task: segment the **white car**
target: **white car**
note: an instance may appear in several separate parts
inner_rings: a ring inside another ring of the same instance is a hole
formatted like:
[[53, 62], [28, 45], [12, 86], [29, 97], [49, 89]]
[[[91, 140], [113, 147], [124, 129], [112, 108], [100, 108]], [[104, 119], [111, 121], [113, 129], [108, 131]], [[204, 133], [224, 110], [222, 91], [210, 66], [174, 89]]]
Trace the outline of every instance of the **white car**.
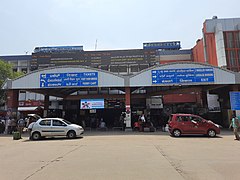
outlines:
[[40, 118], [40, 119], [36, 121], [37, 122], [33, 124], [31, 132], [31, 139], [36, 140], [37, 140], [43, 137], [66, 136], [69, 138], [74, 138], [83, 134], [84, 130], [81, 126], [74, 124], [73, 124], [66, 120], [59, 118]]

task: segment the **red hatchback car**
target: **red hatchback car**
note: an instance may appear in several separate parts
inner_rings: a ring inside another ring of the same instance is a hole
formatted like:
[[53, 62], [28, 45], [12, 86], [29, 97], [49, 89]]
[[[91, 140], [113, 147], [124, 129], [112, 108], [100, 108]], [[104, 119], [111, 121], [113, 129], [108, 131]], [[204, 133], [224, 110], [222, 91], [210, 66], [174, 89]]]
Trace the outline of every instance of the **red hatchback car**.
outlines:
[[169, 130], [170, 134], [174, 136], [174, 137], [178, 137], [182, 135], [183, 134], [200, 134], [207, 135], [211, 137], [215, 137], [217, 135], [215, 134], [220, 134], [220, 126], [217, 124], [216, 124], [209, 120], [206, 120], [199, 116], [191, 114], [172, 114], [170, 117], [168, 122], [169, 126]]

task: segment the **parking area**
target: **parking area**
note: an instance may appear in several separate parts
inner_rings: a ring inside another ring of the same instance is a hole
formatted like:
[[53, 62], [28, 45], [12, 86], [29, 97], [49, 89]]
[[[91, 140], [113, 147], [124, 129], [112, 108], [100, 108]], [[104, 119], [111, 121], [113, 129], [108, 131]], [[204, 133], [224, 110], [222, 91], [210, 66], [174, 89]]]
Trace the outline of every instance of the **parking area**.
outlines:
[[170, 137], [167, 132], [145, 132], [99, 131], [86, 131], [82, 138], [73, 139], [57, 138], [53, 138], [36, 141], [29, 141], [26, 135], [20, 140], [13, 140], [12, 136], [0, 135], [0, 179], [9, 180], [19, 179], [20, 180], [36, 180], [45, 179], [52, 180], [59, 179], [57, 180], [94, 179], [143, 179], [195, 179], [239, 179], [240, 173], [239, 169], [240, 165], [240, 141], [234, 141], [234, 137], [231, 131], [224, 130], [221, 135], [214, 138], [210, 138], [203, 136], [186, 136], [178, 138]]

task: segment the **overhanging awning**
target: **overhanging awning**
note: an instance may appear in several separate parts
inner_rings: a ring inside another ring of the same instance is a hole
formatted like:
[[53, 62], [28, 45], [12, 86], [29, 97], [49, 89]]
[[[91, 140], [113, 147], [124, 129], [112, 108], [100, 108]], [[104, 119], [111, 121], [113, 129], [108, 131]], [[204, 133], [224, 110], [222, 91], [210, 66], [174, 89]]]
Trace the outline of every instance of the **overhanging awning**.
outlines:
[[36, 106], [32, 106], [28, 107], [18, 107], [18, 111], [35, 111], [39, 109], [42, 109], [42, 107]]

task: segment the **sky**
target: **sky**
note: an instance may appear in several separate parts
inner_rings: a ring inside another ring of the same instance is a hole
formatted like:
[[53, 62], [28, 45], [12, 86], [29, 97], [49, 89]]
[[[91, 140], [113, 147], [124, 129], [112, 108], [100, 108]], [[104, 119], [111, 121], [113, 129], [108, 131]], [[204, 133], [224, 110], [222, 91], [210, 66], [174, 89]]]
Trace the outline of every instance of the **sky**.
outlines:
[[240, 18], [240, 0], [201, 0], [196, 1], [192, 0], [186, 0], [182, 1], [178, 0], [1, 0], [0, 7], [0, 55], [18, 55], [31, 54], [35, 47], [44, 46], [61, 46], [82, 45], [85, 51], [102, 50], [137, 49], [141, 49], [144, 42], [181, 41], [182, 49], [188, 49], [193, 47], [198, 39], [202, 38], [202, 29], [204, 21], [215, 16], [219, 18]]

